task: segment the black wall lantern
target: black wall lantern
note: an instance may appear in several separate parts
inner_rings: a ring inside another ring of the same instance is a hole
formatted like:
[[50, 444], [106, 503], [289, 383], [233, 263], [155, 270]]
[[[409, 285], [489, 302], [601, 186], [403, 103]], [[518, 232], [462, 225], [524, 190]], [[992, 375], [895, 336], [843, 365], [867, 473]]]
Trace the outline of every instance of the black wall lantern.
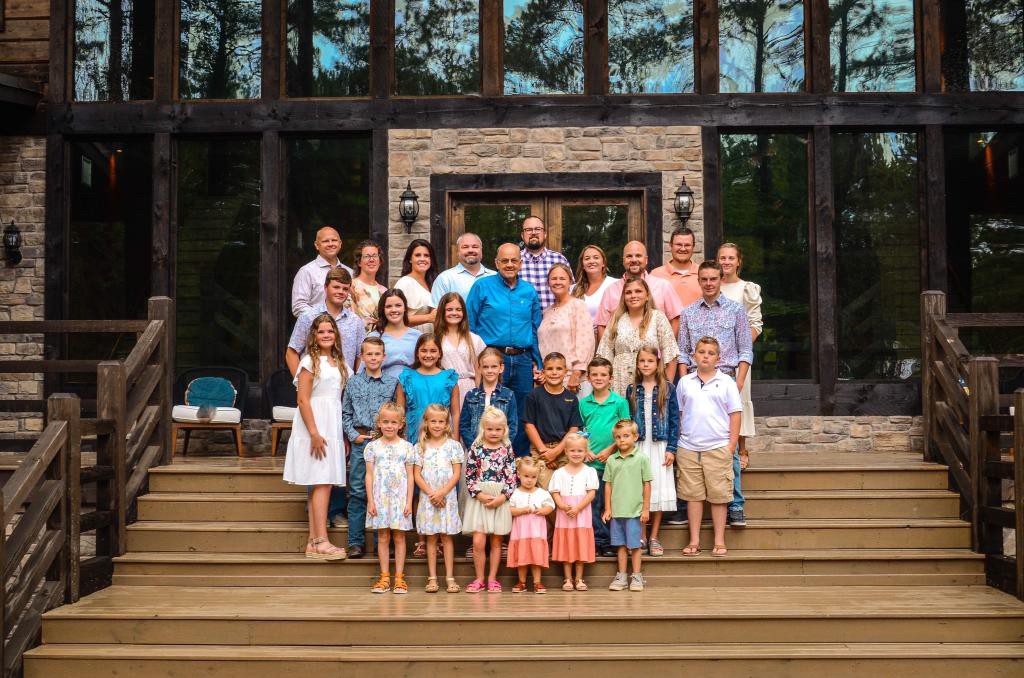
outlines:
[[3, 241], [5, 257], [6, 260], [11, 266], [19, 264], [22, 260], [21, 248], [22, 240], [20, 231], [12, 220], [10, 224], [4, 228], [3, 235]]
[[409, 181], [406, 190], [400, 195], [399, 208], [399, 214], [400, 218], [404, 224], [406, 232], [410, 234], [412, 226], [418, 217], [419, 209], [418, 195], [411, 189], [411, 181]]
[[675, 193], [675, 196], [673, 204], [674, 210], [681, 224], [685, 224], [692, 214], [695, 205], [694, 194], [692, 190], [687, 184], [684, 176], [680, 186]]

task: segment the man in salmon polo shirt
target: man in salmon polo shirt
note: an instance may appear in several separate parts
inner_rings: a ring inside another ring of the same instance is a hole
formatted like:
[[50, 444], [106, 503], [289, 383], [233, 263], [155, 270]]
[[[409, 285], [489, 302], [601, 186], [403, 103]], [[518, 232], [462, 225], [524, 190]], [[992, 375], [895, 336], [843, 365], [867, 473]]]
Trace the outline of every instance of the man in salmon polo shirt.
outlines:
[[597, 338], [599, 342], [620, 300], [625, 282], [639, 278], [646, 282], [650, 290], [655, 307], [662, 311], [670, 322], [674, 333], [678, 335], [679, 319], [683, 306], [670, 283], [661, 278], [652, 277], [647, 271], [648, 257], [645, 245], [638, 241], [630, 241], [623, 249], [623, 258], [624, 272], [622, 278], [608, 287], [602, 297], [595, 319], [597, 330]]
[[698, 282], [697, 265], [692, 259], [695, 246], [695, 233], [689, 228], [684, 226], [676, 229], [671, 233], [670, 242], [671, 258], [667, 263], [652, 270], [650, 275], [669, 281], [684, 308], [695, 302], [702, 297], [701, 287]]

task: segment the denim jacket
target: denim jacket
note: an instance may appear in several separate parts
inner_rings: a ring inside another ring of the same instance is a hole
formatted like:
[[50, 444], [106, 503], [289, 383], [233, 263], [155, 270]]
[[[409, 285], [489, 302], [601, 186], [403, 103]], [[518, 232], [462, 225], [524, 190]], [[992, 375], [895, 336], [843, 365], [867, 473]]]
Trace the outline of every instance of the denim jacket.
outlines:
[[[680, 420], [677, 397], [672, 388], [665, 399], [664, 416], [660, 414], [657, 407], [658, 387], [654, 386], [652, 397], [655, 402], [652, 410], [653, 440], [667, 443], [666, 452], [675, 453], [678, 441]], [[644, 406], [645, 390], [643, 384], [627, 386], [626, 398], [632, 405], [634, 389], [636, 393], [636, 405], [635, 409], [631, 406], [633, 418], [638, 427], [639, 440], [643, 441], [646, 437], [644, 415]]]
[[[477, 437], [480, 419], [483, 412], [486, 399], [485, 393], [482, 387], [476, 387], [469, 391], [464, 400], [460, 414], [459, 433], [462, 443], [467, 450]], [[509, 439], [514, 440], [519, 427], [519, 422], [516, 398], [513, 391], [499, 383], [492, 395], [490, 404], [503, 412], [508, 420], [509, 432]]]

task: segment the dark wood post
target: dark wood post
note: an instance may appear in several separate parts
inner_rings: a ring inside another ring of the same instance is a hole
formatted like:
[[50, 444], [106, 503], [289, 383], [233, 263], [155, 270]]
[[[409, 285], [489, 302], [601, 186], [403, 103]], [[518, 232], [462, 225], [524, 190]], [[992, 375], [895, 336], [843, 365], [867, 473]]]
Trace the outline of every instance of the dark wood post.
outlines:
[[922, 364], [921, 368], [922, 390], [922, 408], [924, 432], [924, 458], [928, 461], [938, 461], [939, 456], [933, 442], [934, 429], [932, 409], [935, 398], [933, 377], [932, 373], [933, 365], [939, 355], [936, 351], [932, 329], [933, 318], [944, 318], [946, 314], [946, 296], [942, 291], [929, 290], [922, 292], [920, 321]]
[[986, 507], [999, 504], [1000, 496], [999, 480], [987, 478], [985, 472], [987, 461], [999, 461], [998, 432], [993, 435], [981, 428], [981, 417], [998, 414], [999, 395], [998, 390], [998, 361], [991, 357], [972, 357], [969, 362], [968, 374], [970, 394], [968, 400], [969, 412], [970, 456], [970, 474], [974, 504], [972, 512], [972, 542], [974, 550], [984, 553], [1001, 553], [1001, 530], [988, 530], [983, 520]]
[[502, 0], [480, 0], [480, 30], [481, 92], [482, 96], [500, 96], [503, 92], [504, 17]]
[[157, 439], [162, 449], [160, 459], [162, 464], [170, 464], [174, 442], [171, 438], [171, 428], [172, 390], [174, 379], [175, 303], [173, 299], [166, 297], [152, 297], [149, 301], [148, 316], [150, 320], [162, 320], [164, 324], [164, 333], [156, 350], [157, 359], [162, 371], [161, 381], [151, 398], [151, 402], [160, 406], [160, 421], [157, 431]]
[[702, 94], [714, 94], [719, 92], [719, 10], [717, 0], [694, 0], [695, 35], [695, 92]]
[[608, 93], [609, 89], [608, 43], [608, 0], [586, 0], [584, 7], [585, 30], [584, 39], [584, 93], [590, 95], [603, 95]]
[[370, 11], [370, 96], [379, 99], [385, 99], [391, 96], [394, 88], [394, 27], [395, 17], [393, 0], [370, 0]]
[[[280, 136], [275, 130], [262, 133], [260, 158], [261, 173], [260, 220], [261, 224], [260, 243], [260, 280], [259, 293], [262, 310], [260, 317], [259, 352], [260, 378], [265, 380], [280, 365], [284, 347], [278, 345], [279, 330], [291, 318], [281, 319], [285, 304], [281, 295], [287, 293], [281, 277], [282, 269], [278, 262], [281, 227], [281, 204], [282, 186], [281, 169], [282, 157]], [[248, 394], [238, 394], [243, 400]]]
[[714, 126], [701, 126], [702, 164], [703, 173], [702, 180], [703, 218], [703, 253], [705, 259], [713, 259], [724, 238], [722, 204], [722, 192], [720, 162], [720, 143], [719, 128]]
[[1014, 395], [1014, 483], [1015, 533], [1016, 594], [1019, 599], [1024, 600], [1024, 389], [1017, 389]]
[[817, 377], [819, 385], [820, 415], [832, 415], [835, 409], [838, 372], [837, 320], [837, 281], [835, 220], [833, 185], [831, 131], [827, 126], [814, 126], [811, 136], [810, 163], [812, 220], [811, 239], [812, 263], [816, 291], [813, 301], [813, 319], [812, 340], [817, 349]]
[[67, 604], [77, 601], [79, 597], [80, 527], [80, 496], [81, 446], [80, 399], [74, 394], [61, 393], [50, 396], [47, 403], [47, 422], [66, 421], [66, 442], [61, 455], [62, 474], [64, 482], [64, 489], [60, 510], [60, 514], [64, 535], [64, 544], [61, 557], [54, 562], [54, 568], [60, 567], [60, 575], [64, 585], [64, 599]]
[[[97, 460], [97, 464], [109, 464], [113, 471], [113, 477], [103, 495], [107, 501], [107, 506], [111, 512], [111, 522], [107, 546], [111, 557], [119, 556], [124, 552], [126, 535], [126, 439], [127, 434], [126, 407], [127, 376], [124, 364], [116, 361], [103, 361], [98, 366], [97, 403], [97, 418], [111, 422], [111, 428], [104, 460]], [[98, 504], [100, 494], [98, 489]]]

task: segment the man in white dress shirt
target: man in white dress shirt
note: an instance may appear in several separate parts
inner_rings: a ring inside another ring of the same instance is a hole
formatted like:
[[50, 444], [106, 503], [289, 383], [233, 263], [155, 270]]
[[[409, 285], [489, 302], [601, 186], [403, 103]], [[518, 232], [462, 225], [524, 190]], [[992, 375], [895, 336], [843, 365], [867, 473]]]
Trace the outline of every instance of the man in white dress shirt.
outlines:
[[481, 264], [482, 256], [482, 241], [476, 234], [467, 232], [460, 235], [456, 242], [459, 263], [455, 266], [442, 272], [435, 280], [431, 288], [432, 306], [438, 308], [441, 297], [450, 292], [457, 292], [466, 300], [473, 285], [477, 280], [490, 275], [495, 275], [496, 271]]
[[291, 309], [294, 317], [298, 318], [304, 313], [324, 302], [324, 286], [327, 274], [332, 268], [343, 268], [352, 274], [352, 269], [341, 262], [339, 256], [341, 251], [342, 243], [338, 230], [330, 226], [324, 226], [317, 231], [314, 246], [318, 254], [316, 258], [299, 269], [294, 278], [291, 296]]

